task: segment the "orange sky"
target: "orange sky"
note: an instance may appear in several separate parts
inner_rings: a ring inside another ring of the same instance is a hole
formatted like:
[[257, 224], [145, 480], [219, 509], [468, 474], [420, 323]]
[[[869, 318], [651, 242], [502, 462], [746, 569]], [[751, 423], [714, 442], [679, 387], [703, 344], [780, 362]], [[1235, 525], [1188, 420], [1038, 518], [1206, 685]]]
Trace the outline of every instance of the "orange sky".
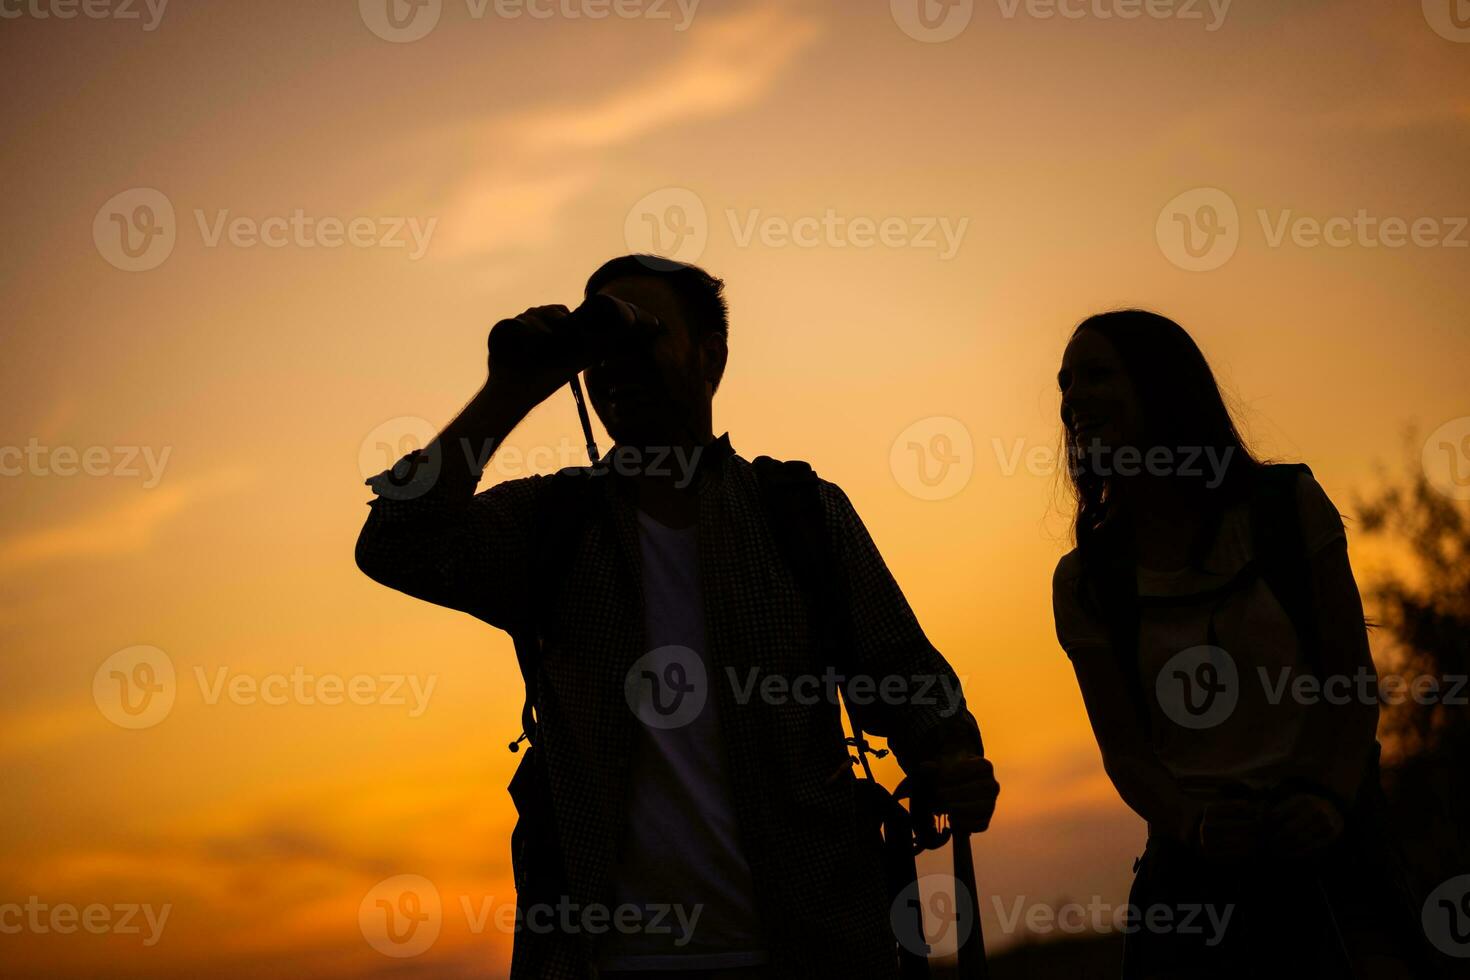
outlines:
[[[361, 468], [416, 428], [445, 422], [481, 381], [486, 328], [529, 305], [574, 301], [590, 269], [630, 247], [679, 249], [728, 281], [732, 358], [715, 413], [741, 453], [805, 458], [848, 491], [932, 638], [961, 674], [1005, 788], [994, 830], [976, 845], [982, 888], [1006, 904], [1123, 898], [1143, 831], [1104, 779], [1069, 668], [1053, 639], [1048, 581], [1066, 530], [1047, 467], [1008, 466], [1014, 452], [1056, 445], [1055, 370], [1070, 326], [1100, 308], [1143, 304], [1173, 315], [1200, 339], [1264, 454], [1306, 459], [1345, 514], [1410, 421], [1426, 430], [1467, 414], [1470, 40], [1426, 4], [1292, 1], [1178, 4], [1175, 17], [1119, 17], [1128, 0], [1069, 2], [1065, 18], [1032, 1], [959, 2], [948, 41], [929, 34], [904, 1], [629, 3], [626, 17], [587, 18], [596, 0], [547, 0], [517, 19], [475, 2], [445, 0], [423, 38], [390, 42], [381, 3], [173, 3], [138, 17], [43, 17], [55, 0], [25, 0], [0, 22], [8, 247], [0, 255], [6, 305], [0, 525], [3, 808], [0, 903], [170, 907], [156, 943], [140, 933], [0, 931], [0, 971], [59, 976], [248, 976], [502, 975], [511, 937], [481, 913], [512, 900], [507, 841], [520, 689], [508, 640], [471, 620], [375, 587], [350, 560], [366, 497]], [[421, 956], [393, 960], [366, 941], [357, 913], [376, 883], [401, 873], [426, 876], [442, 898], [442, 934]], [[123, 728], [104, 713], [113, 655], [139, 646], [159, 649], [174, 669], [172, 709], [146, 728]], [[321, 678], [405, 678], [401, 704], [269, 703], [230, 682], [289, 692], [295, 671]], [[921, 500], [897, 439], [918, 422], [918, 438], [957, 433], [968, 476], [941, 500]], [[579, 444], [571, 400], [557, 395], [514, 434], [517, 450], [573, 453]], [[1219, 249], [1194, 259], [1169, 232], [1225, 200]], [[149, 203], [155, 223], [131, 259], [118, 234]], [[1419, 243], [1381, 244], [1386, 218], [1420, 228]], [[1336, 218], [1340, 245], [1312, 243], [1311, 224]], [[992, 946], [1013, 942], [985, 903]]]

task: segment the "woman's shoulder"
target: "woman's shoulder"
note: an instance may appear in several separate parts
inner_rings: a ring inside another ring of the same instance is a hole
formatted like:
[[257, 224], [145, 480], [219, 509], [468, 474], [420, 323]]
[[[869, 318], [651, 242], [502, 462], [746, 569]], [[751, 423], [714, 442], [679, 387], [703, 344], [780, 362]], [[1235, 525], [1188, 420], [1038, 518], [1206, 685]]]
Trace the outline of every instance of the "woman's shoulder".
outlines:
[[1082, 574], [1082, 561], [1079, 549], [1074, 547], [1060, 558], [1054, 570], [1052, 583], [1054, 596], [1060, 591], [1073, 591]]
[[1080, 651], [1110, 644], [1110, 636], [1107, 624], [1085, 606], [1082, 597], [1081, 583], [1083, 568], [1080, 552], [1075, 548], [1059, 559], [1053, 574], [1053, 610], [1056, 633], [1061, 646], [1071, 659]]
[[1308, 466], [1279, 464], [1271, 469], [1281, 473], [1275, 478], [1283, 484], [1290, 478], [1291, 504], [1294, 508], [1302, 542], [1308, 554], [1314, 553], [1338, 538], [1346, 537], [1341, 514]]

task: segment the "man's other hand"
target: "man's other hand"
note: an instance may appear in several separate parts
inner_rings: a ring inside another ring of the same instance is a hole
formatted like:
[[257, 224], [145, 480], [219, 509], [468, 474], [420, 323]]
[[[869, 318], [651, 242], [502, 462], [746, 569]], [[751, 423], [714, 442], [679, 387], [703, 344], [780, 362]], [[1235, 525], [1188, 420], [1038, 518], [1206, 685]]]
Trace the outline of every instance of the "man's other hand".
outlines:
[[948, 815], [950, 826], [954, 831], [976, 833], [987, 830], [993, 815], [1000, 788], [989, 760], [971, 750], [951, 750], [930, 761], [920, 763], [918, 767], [920, 775], [932, 792], [932, 802], [937, 811]]

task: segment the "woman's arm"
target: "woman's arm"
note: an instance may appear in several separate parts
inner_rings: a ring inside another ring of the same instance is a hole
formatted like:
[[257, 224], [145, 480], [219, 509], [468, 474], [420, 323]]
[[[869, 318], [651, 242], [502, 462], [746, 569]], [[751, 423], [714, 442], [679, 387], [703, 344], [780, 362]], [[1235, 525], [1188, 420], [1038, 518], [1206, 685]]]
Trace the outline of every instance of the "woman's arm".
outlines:
[[1151, 832], [1162, 832], [1185, 844], [1198, 843], [1198, 827], [1204, 811], [1201, 803], [1185, 795], [1157, 757], [1141, 725], [1127, 682], [1110, 647], [1097, 641], [1068, 650], [1093, 732], [1100, 750], [1105, 770], [1124, 802], [1150, 824]]
[[1299, 769], [1307, 779], [1321, 783], [1335, 798], [1350, 805], [1358, 796], [1374, 749], [1379, 713], [1376, 670], [1371, 656], [1361, 599], [1350, 564], [1345, 539], [1340, 536], [1311, 555], [1312, 612], [1317, 626], [1318, 652], [1317, 669], [1323, 693], [1310, 712], [1298, 746]]
[[1107, 774], [1125, 803], [1148, 822], [1151, 834], [1160, 834], [1224, 861], [1253, 853], [1259, 846], [1263, 818], [1256, 804], [1240, 801], [1205, 802], [1185, 794], [1157, 756], [1137, 704], [1105, 626], [1082, 610], [1077, 588], [1077, 558], [1075, 552], [1062, 560], [1053, 579], [1053, 604], [1058, 638], [1071, 661]]
[[1304, 476], [1298, 484], [1298, 502], [1303, 543], [1308, 555], [1311, 617], [1316, 645], [1313, 667], [1318, 688], [1293, 752], [1297, 782], [1269, 813], [1272, 847], [1289, 856], [1302, 857], [1326, 847], [1342, 834], [1346, 817], [1359, 796], [1373, 756], [1378, 719], [1377, 678], [1368, 641], [1361, 600], [1351, 567], [1341, 517], [1316, 481]]

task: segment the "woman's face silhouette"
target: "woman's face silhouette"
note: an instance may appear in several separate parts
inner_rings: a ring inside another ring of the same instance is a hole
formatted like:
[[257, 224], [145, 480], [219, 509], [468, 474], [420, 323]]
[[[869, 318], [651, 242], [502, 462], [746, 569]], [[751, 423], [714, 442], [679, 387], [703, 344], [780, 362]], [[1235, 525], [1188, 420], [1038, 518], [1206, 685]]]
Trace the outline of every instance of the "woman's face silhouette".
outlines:
[[1136, 445], [1140, 426], [1140, 404], [1137, 392], [1115, 347], [1096, 330], [1084, 329], [1076, 334], [1065, 350], [1057, 381], [1061, 390], [1061, 419], [1074, 443], [1085, 450], [1097, 445], [1114, 450], [1122, 446]]

